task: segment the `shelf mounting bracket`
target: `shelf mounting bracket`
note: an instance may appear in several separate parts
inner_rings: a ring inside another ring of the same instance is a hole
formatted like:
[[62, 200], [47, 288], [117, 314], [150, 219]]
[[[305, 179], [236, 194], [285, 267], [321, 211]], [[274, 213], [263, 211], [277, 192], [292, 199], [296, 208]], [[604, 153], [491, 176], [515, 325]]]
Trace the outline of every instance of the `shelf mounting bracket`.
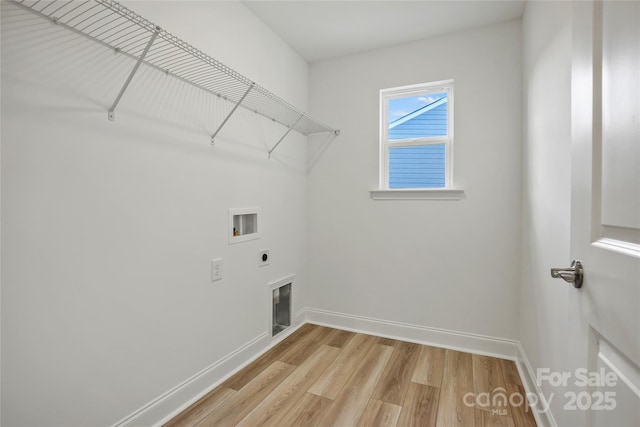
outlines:
[[211, 145], [214, 145], [215, 138], [230, 118], [234, 114], [237, 109], [242, 103], [247, 96], [254, 87], [256, 82], [252, 82], [248, 89], [246, 91], [230, 112], [216, 130], [211, 137]]
[[108, 119], [111, 121], [115, 121], [115, 109], [124, 93], [128, 87], [133, 78], [144, 59], [151, 47], [157, 36], [161, 30], [160, 26], [156, 26], [154, 31], [149, 40], [145, 48], [141, 54], [124, 84], [116, 98], [114, 102], [108, 111]]
[[293, 125], [289, 127], [285, 133], [278, 141], [268, 152], [268, 156], [269, 160], [271, 158], [271, 154], [277, 147], [285, 138], [295, 127], [305, 115], [305, 113], [303, 113], [296, 121]]

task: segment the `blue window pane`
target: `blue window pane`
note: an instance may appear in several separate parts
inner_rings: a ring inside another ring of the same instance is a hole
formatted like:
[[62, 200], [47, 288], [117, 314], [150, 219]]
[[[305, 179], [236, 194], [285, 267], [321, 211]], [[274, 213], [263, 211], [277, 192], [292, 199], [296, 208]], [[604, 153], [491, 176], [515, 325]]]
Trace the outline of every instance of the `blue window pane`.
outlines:
[[445, 187], [445, 144], [438, 144], [436, 145], [399, 147], [389, 148], [389, 188], [441, 188]]
[[389, 140], [410, 139], [429, 137], [446, 137], [448, 128], [447, 93], [434, 94], [393, 99], [388, 100], [389, 118]]

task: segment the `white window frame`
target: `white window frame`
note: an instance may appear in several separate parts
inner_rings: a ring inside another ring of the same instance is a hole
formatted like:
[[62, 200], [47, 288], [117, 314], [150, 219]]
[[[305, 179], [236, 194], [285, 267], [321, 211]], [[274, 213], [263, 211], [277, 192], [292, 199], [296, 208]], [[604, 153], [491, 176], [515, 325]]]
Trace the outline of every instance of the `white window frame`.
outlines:
[[[453, 178], [454, 104], [454, 82], [452, 79], [428, 83], [412, 85], [380, 90], [380, 130], [379, 157], [380, 161], [379, 170], [379, 189], [370, 191], [373, 199], [392, 199], [396, 198], [411, 199], [429, 198], [436, 199], [452, 199], [456, 200], [462, 198], [463, 191], [453, 187]], [[434, 94], [432, 93], [447, 93], [447, 112], [448, 116], [447, 125], [447, 137], [429, 137], [389, 141], [388, 110], [389, 100], [414, 96]], [[389, 149], [393, 147], [423, 146], [445, 144], [445, 188], [431, 187], [393, 189], [389, 188]]]

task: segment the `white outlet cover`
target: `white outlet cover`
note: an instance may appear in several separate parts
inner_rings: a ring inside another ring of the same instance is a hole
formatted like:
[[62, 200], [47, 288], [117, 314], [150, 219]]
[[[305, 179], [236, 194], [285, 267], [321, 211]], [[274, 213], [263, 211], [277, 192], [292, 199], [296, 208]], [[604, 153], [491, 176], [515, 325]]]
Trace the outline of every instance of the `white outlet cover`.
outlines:
[[211, 264], [211, 281], [214, 282], [221, 280], [222, 280], [222, 258], [215, 258], [217, 259], [212, 259]]
[[[259, 251], [259, 267], [263, 267], [269, 265], [270, 259], [270, 252], [268, 249], [264, 249]], [[266, 258], [265, 260], [265, 256], [266, 254]]]

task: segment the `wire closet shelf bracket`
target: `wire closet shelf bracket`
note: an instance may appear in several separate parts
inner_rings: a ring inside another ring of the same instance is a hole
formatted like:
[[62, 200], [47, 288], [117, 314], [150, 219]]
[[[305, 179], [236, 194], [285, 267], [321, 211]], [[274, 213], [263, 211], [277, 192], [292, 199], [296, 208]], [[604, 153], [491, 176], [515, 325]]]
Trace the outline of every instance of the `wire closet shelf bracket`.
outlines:
[[339, 135], [339, 131], [326, 125], [244, 76], [156, 25], [122, 5], [112, 0], [11, 0], [11, 3], [104, 46], [137, 61], [108, 112], [108, 120], [115, 120], [115, 109], [141, 64], [149, 66], [234, 104], [232, 109], [211, 136], [211, 143], [240, 106], [286, 127], [286, 132], [268, 151], [269, 157], [292, 129], [304, 135], [323, 134]]

